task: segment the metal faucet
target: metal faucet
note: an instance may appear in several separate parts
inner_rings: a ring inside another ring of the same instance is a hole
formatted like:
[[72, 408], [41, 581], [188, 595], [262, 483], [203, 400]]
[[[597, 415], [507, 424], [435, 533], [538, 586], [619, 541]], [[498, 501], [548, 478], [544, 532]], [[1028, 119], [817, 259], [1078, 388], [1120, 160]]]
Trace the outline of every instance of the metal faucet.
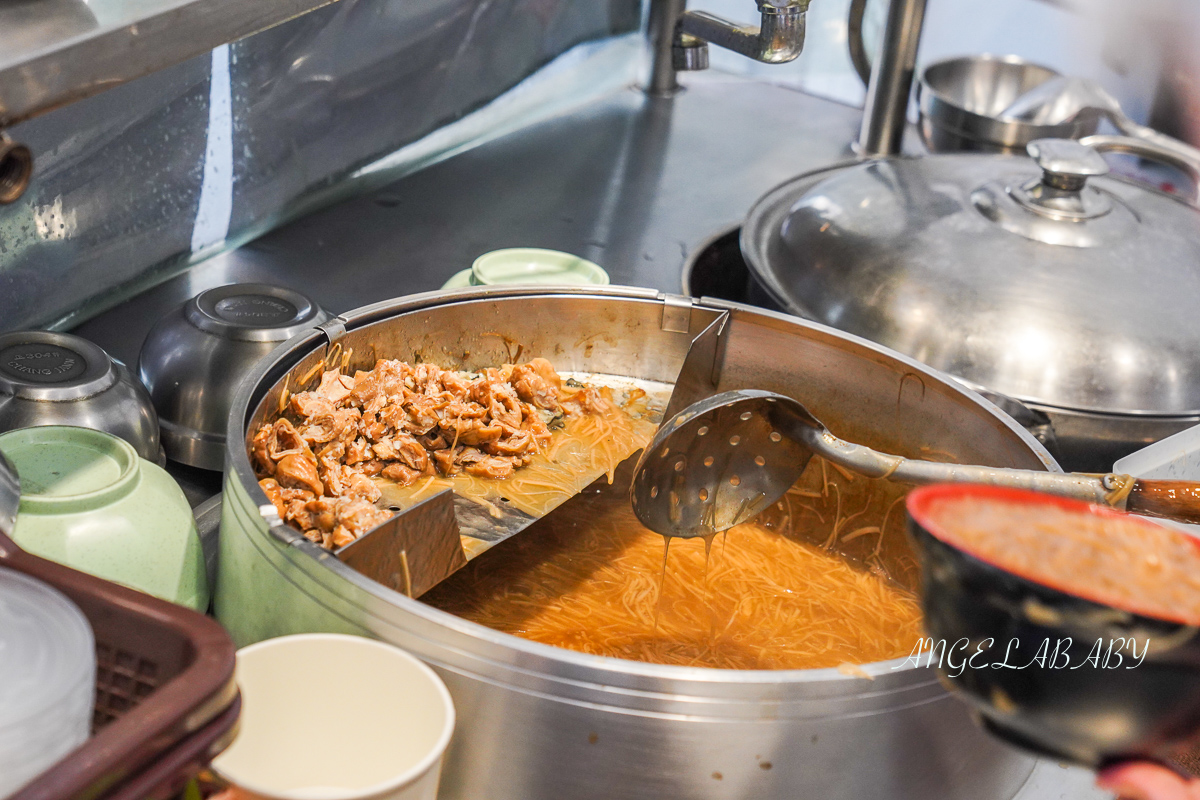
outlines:
[[[707, 42], [711, 42], [764, 62], [781, 63], [795, 59], [802, 51], [805, 35], [805, 16], [810, 0], [757, 0], [762, 19], [760, 29], [741, 26], [704, 12], [686, 11], [686, 0], [651, 0], [647, 33], [653, 53], [652, 70], [646, 89], [650, 94], [669, 95], [678, 89], [676, 71], [708, 68]], [[900, 152], [912, 82], [927, 0], [890, 0], [883, 41], [870, 76], [861, 131], [853, 148], [862, 158], [896, 155]]]
[[674, 74], [679, 70], [700, 70], [708, 67], [708, 44], [712, 43], [764, 63], [785, 63], [793, 60], [802, 53], [805, 37], [805, 16], [811, 0], [757, 0], [761, 21], [758, 28], [738, 24], [706, 12], [685, 10], [687, 0], [661, 0], [651, 4], [648, 34], [654, 48], [652, 72], [647, 91], [656, 94], [669, 94], [679, 88]]

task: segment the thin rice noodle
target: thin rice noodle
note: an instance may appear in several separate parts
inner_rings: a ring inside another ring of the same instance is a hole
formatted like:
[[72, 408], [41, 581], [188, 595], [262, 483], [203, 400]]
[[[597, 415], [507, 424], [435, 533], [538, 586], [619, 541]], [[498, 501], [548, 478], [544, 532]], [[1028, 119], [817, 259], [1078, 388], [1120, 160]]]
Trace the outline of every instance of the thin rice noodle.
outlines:
[[422, 598], [437, 607], [492, 628], [548, 644], [594, 654], [657, 663], [735, 669], [788, 669], [838, 667], [905, 656], [921, 633], [920, 609], [911, 587], [915, 582], [915, 562], [903, 536], [903, 513], [891, 513], [907, 487], [845, 475], [815, 459], [789, 496], [752, 523], [734, 527], [712, 548], [712, 540], [675, 540], [665, 549], [663, 538], [639, 525], [628, 504], [627, 476], [609, 488], [600, 481], [534, 526], [497, 547]]

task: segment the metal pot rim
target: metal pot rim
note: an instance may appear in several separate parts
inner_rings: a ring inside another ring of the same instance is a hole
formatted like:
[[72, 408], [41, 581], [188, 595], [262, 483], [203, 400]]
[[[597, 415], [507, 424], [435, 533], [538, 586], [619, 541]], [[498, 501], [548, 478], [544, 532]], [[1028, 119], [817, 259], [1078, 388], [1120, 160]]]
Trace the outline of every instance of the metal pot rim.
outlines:
[[[615, 689], [607, 681], [619, 677], [625, 679], [623, 690], [644, 695], [648, 681], [656, 682], [648, 691], [676, 694], [686, 685], [758, 686], [785, 683], [817, 684], [863, 680], [836, 668], [797, 670], [734, 670], [654, 664], [581, 653], [517, 637], [460, 618], [389, 589], [351, 569], [289, 527], [281, 525], [288, 542], [331, 573], [384, 604], [398, 607], [426, 622], [464, 634], [529, 659], [544, 659], [573, 667], [572, 676], [552, 675], [533, 669], [523, 657], [496, 665], [515, 672], [535, 672], [538, 678], [554, 682], [593, 685], [604, 683], [609, 690]], [[624, 286], [586, 287], [511, 286], [428, 292], [371, 304], [338, 316], [327, 325], [344, 325], [347, 331], [403, 314], [445, 305], [495, 298], [544, 297], [597, 297], [660, 303], [672, 296], [655, 290]], [[790, 315], [722, 300], [688, 300], [694, 307], [715, 310], [741, 310], [841, 339], [901, 362], [924, 377], [965, 394], [1019, 437], [1050, 471], [1062, 471], [1051, 455], [1032, 435], [986, 399], [945, 374], [869, 340]], [[297, 362], [322, 344], [325, 333], [316, 328], [287, 340], [258, 363], [239, 384], [228, 421], [227, 442], [245, 442], [247, 420], [265, 392]], [[876, 694], [937, 683], [932, 670], [905, 664], [909, 657], [860, 665], [876, 680], [861, 687]], [[272, 513], [274, 509], [257, 483], [245, 446], [227, 448], [226, 480], [237, 480], [258, 506]], [[917, 683], [910, 678], [915, 668], [928, 671], [928, 679]], [[879, 678], [908, 676], [903, 686]], [[486, 656], [471, 654], [482, 661]]]

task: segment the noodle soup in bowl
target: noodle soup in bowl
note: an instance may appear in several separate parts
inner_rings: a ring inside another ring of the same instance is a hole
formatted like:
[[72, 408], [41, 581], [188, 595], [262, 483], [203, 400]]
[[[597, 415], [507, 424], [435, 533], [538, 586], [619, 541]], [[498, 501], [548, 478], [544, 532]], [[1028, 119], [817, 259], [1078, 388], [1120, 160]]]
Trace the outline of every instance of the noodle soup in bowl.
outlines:
[[1186, 532], [1116, 510], [1029, 491], [998, 487], [936, 485], [919, 489], [908, 497], [909, 527], [923, 560], [925, 612], [931, 642], [971, 642], [970, 658], [962, 668], [938, 668], [944, 681], [974, 708], [989, 731], [1025, 749], [1095, 768], [1125, 760], [1168, 759], [1195, 739], [1200, 726], [1200, 542]]
[[[819, 796], [830, 798], [1011, 798], [1027, 777], [1034, 762], [983, 735], [927, 669], [912, 668], [900, 652], [903, 625], [916, 625], [911, 596], [916, 569], [904, 541], [896, 494], [815, 467], [783, 504], [748, 527], [705, 541], [665, 544], [625, 525], [620, 483], [600, 482], [416, 601], [369, 581], [273, 518], [245, 453], [233, 453], [227, 474], [217, 614], [242, 644], [282, 633], [327, 630], [372, 635], [397, 644], [429, 663], [446, 683], [460, 712], [441, 790], [449, 798], [695, 798]], [[732, 305], [668, 302], [653, 292], [623, 289], [512, 289], [410, 297], [349, 313], [340, 347], [371, 359], [385, 357], [471, 370], [543, 356], [559, 370], [671, 384], [694, 337], [727, 310], [730, 314], [718, 390], [753, 387], [795, 395], [845, 435], [902, 455], [1027, 468], [1057, 468], [1034, 439], [980, 398], [914, 363], [866, 342], [791, 318]], [[312, 333], [282, 347], [245, 383], [231, 420], [231, 440], [247, 437], [277, 408], [285, 384], [315, 367], [327, 351], [324, 333]], [[842, 622], [823, 633], [819, 662], [801, 649], [770, 645], [771, 636], [793, 633], [778, 596], [804, 591], [803, 582], [778, 580], [820, 568], [833, 588], [802, 601], [813, 620], [822, 601]], [[521, 589], [520, 579], [553, 595], [561, 611], [542, 605], [485, 625], [473, 622], [504, 587]], [[600, 608], [627, 602], [642, 629], [606, 635]], [[585, 558], [592, 562], [552, 587], [544, 579], [555, 565]], [[891, 622], [870, 631], [883, 608]], [[573, 553], [581, 535], [595, 540]]]

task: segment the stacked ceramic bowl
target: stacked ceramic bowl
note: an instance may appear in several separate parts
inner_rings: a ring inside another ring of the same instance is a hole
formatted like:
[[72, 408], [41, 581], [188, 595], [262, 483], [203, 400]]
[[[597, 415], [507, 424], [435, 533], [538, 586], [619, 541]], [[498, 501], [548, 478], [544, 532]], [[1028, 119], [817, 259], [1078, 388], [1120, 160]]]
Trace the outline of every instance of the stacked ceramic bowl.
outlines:
[[470, 286], [491, 286], [525, 284], [560, 285], [608, 285], [611, 281], [606, 271], [598, 265], [573, 254], [553, 250], [534, 248], [510, 248], [487, 252], [477, 258], [471, 268], [456, 273], [443, 285], [443, 289], [461, 289]]
[[41, 426], [0, 433], [0, 451], [11, 463], [20, 479], [19, 511], [10, 537], [25, 551], [200, 611], [207, 609], [209, 594], [202, 547], [190, 506], [180, 488], [164, 469], [138, 455], [132, 445], [113, 435], [90, 429], [68, 426]]
[[0, 797], [6, 797], [84, 742], [89, 735], [96, 676], [96, 665], [93, 634], [84, 613], [61, 593], [42, 582], [0, 566]]

